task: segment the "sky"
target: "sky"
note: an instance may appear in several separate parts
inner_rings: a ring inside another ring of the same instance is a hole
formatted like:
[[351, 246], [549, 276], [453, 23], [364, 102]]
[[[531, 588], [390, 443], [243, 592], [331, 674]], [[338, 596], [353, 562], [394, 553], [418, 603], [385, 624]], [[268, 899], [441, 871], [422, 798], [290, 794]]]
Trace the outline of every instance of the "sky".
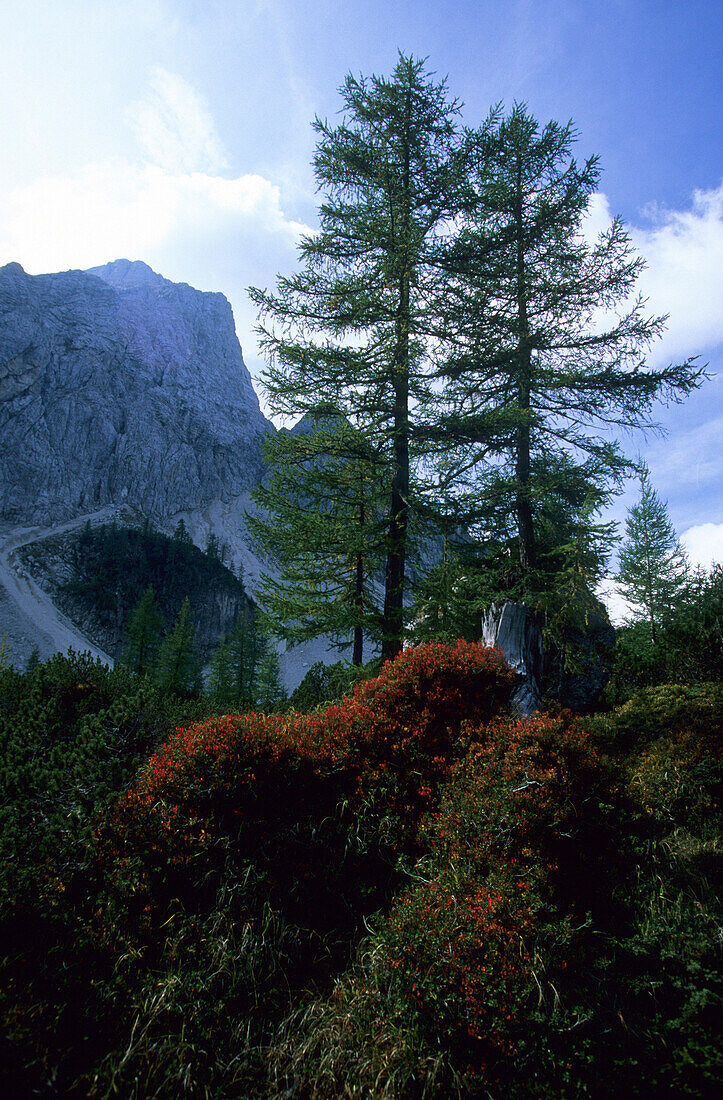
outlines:
[[[621, 215], [647, 267], [639, 282], [652, 314], [669, 314], [667, 331], [648, 357], [655, 366], [697, 355], [712, 377], [684, 404], [656, 410], [666, 436], [630, 435], [624, 445], [647, 461], [653, 482], [694, 562], [723, 561], [723, 153], [720, 112], [723, 77], [723, 5], [713, 0], [396, 0], [49, 0], [3, 0], [0, 11], [3, 64], [0, 74], [0, 264], [16, 260], [31, 274], [95, 266], [120, 257], [143, 260], [167, 278], [225, 294], [232, 304], [246, 363], [256, 379], [262, 370], [246, 286], [272, 287], [276, 274], [295, 271], [299, 236], [315, 227], [318, 201], [312, 169], [314, 116], [333, 119], [342, 105], [338, 91], [347, 73], [388, 75], [401, 52], [428, 59], [428, 69], [448, 79], [450, 95], [463, 101], [462, 118], [470, 126], [483, 121], [493, 104], [524, 102], [540, 122], [573, 120], [579, 134], [576, 157], [599, 155], [603, 178], [590, 210], [590, 225], [601, 229], [612, 214]], [[637, 494], [633, 484], [610, 513], [621, 521]]]

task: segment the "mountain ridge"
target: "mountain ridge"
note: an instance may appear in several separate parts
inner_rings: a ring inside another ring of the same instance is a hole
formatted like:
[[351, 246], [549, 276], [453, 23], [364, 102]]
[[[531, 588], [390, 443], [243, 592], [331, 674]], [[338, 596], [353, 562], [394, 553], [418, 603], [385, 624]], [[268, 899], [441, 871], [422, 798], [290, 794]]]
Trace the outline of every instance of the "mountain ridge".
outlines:
[[0, 269], [0, 429], [4, 442], [0, 458], [0, 517], [11, 521], [52, 523], [98, 507], [128, 503], [155, 519], [204, 506], [215, 499], [235, 496], [254, 485], [263, 472], [262, 439], [273, 428], [263, 415], [236, 335], [231, 306], [223, 295], [168, 281], [141, 262], [120, 260], [95, 269], [31, 276], [14, 262]]

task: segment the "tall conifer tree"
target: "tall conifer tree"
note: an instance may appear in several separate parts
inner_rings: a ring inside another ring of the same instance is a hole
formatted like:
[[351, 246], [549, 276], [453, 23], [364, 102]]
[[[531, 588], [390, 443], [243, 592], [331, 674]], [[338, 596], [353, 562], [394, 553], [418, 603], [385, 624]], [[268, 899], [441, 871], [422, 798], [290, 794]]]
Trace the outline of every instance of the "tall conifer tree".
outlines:
[[382, 654], [391, 657], [401, 649], [411, 483], [414, 461], [414, 422], [429, 399], [430, 333], [435, 330], [443, 287], [438, 261], [439, 243], [458, 207], [461, 176], [461, 144], [457, 128], [458, 103], [448, 98], [445, 81], [436, 82], [421, 62], [401, 55], [391, 78], [348, 76], [342, 88], [343, 119], [337, 126], [317, 119], [314, 126], [319, 137], [314, 163], [317, 184], [324, 197], [319, 213], [320, 232], [303, 239], [300, 248], [301, 269], [296, 276], [279, 279], [276, 295], [252, 289], [263, 321], [260, 334], [270, 363], [265, 379], [272, 407], [276, 413], [298, 416], [310, 411], [322, 396], [333, 401], [354, 426], [364, 426], [377, 450], [385, 447], [391, 469], [387, 506], [385, 589], [382, 623]]
[[[642, 299], [631, 297], [643, 265], [618, 218], [591, 245], [585, 238], [585, 216], [600, 179], [595, 156], [579, 166], [572, 155], [575, 130], [552, 121], [542, 129], [523, 105], [500, 121], [494, 116], [476, 138], [467, 207], [449, 244], [448, 262], [457, 277], [447, 288], [446, 331], [450, 353], [442, 374], [450, 406], [434, 430], [458, 456], [458, 464], [476, 488], [479, 528], [503, 542], [513, 534], [517, 544], [513, 561], [520, 596], [527, 597], [544, 588], [570, 534], [587, 528], [592, 540], [586, 548], [578, 541], [583, 559], [599, 567], [600, 555], [594, 550], [605, 530], [595, 527], [593, 516], [631, 468], [610, 429], [650, 426], [650, 410], [655, 399], [678, 400], [699, 384], [704, 373], [690, 361], [656, 370], [645, 365], [646, 349], [664, 328], [664, 317], [646, 317]], [[555, 516], [569, 520], [556, 533]]]
[[253, 495], [261, 513], [246, 519], [259, 550], [272, 558], [280, 573], [279, 579], [266, 575], [257, 596], [277, 636], [292, 644], [326, 634], [343, 646], [352, 636], [354, 665], [362, 664], [364, 636], [378, 640], [382, 616], [379, 601], [379, 576], [383, 561], [384, 531], [383, 501], [387, 480], [386, 464], [362, 434], [336, 413], [334, 407], [321, 405], [291, 432], [281, 431], [266, 443], [266, 455], [271, 471]]

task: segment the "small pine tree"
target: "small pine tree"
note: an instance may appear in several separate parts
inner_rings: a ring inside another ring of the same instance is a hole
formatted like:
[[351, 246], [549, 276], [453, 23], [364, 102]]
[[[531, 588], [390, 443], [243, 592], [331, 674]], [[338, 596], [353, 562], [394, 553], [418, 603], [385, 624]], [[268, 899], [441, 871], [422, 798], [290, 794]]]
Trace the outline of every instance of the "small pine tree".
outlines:
[[153, 673], [157, 659], [163, 624], [162, 616], [157, 606], [153, 586], [148, 586], [131, 616], [127, 632], [128, 643], [122, 661], [135, 673], [140, 676]]
[[654, 647], [664, 619], [671, 611], [684, 586], [688, 571], [687, 561], [667, 512], [667, 507], [651, 486], [648, 468], [643, 463], [640, 468], [640, 500], [629, 511], [626, 520], [626, 537], [620, 552], [620, 568], [617, 578], [621, 591], [633, 609], [633, 621], [645, 620], [649, 627], [651, 640]]
[[281, 670], [277, 651], [273, 642], [264, 639], [263, 652], [258, 665], [255, 688], [255, 701], [257, 709], [264, 713], [272, 713], [278, 710], [285, 701], [287, 697], [281, 681]]
[[25, 669], [26, 673], [32, 673], [40, 664], [40, 652], [37, 644], [32, 650], [28, 658]]
[[207, 539], [205, 550], [206, 555], [213, 561], [222, 561], [221, 546], [217, 537], [213, 532], [209, 532]]
[[174, 626], [170, 633], [166, 635], [160, 647], [156, 675], [157, 684], [163, 691], [171, 691], [181, 694], [187, 694], [197, 688], [199, 680], [199, 671], [194, 649], [194, 633], [189, 600], [187, 596], [183, 602]]
[[180, 545], [185, 546], [192, 545], [192, 540], [182, 517], [178, 522], [173, 535], [173, 540]]
[[208, 694], [216, 706], [223, 710], [232, 709], [239, 699], [239, 693], [237, 689], [234, 662], [232, 657], [230, 642], [224, 637], [211, 658], [208, 685]]

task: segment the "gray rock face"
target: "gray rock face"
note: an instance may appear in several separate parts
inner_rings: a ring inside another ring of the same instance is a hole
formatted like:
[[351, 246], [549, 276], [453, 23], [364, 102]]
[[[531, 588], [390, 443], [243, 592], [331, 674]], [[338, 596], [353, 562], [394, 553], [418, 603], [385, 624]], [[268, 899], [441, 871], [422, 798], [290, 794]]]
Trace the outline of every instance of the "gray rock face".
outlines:
[[523, 604], [504, 602], [493, 605], [482, 614], [482, 637], [486, 645], [499, 647], [507, 661], [517, 674], [517, 680], [511, 695], [511, 704], [521, 716], [528, 717], [542, 706], [543, 693], [579, 713], [586, 713], [594, 708], [611, 674], [615, 634], [601, 605], [599, 614], [591, 616], [585, 633], [578, 632], [569, 639], [575, 645], [576, 657], [574, 668], [565, 669], [561, 654], [553, 651], [545, 652], [540, 628], [531, 612]]
[[143, 263], [120, 260], [92, 270], [29, 277], [17, 263], [0, 268], [0, 517], [13, 522], [55, 523], [109, 504], [129, 503], [149, 517], [160, 518], [240, 494], [257, 482], [262, 472], [261, 441], [272, 428], [263, 416], [235, 332], [231, 306], [222, 294], [204, 293], [162, 278]]
[[508, 601], [500, 604], [494, 604], [482, 614], [482, 638], [486, 645], [500, 648], [510, 667], [517, 673], [517, 680], [511, 695], [511, 702], [515, 710], [523, 717], [527, 717], [539, 709], [542, 703], [542, 680], [544, 660], [542, 634], [532, 614], [524, 605]]

